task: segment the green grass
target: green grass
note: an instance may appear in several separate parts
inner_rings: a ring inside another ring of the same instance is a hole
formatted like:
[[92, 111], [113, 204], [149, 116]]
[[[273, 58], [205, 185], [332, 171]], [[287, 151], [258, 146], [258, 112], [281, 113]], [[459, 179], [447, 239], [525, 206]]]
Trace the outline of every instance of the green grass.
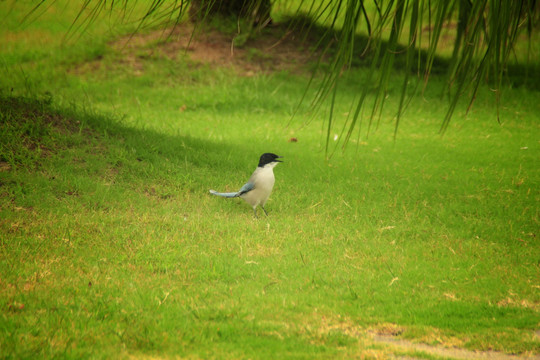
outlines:
[[[372, 342], [368, 333], [397, 327], [402, 338], [479, 350], [493, 349], [510, 353], [540, 353], [540, 342], [534, 334], [540, 323], [538, 216], [539, 190], [538, 93], [522, 87], [505, 91], [499, 126], [493, 112], [493, 101], [487, 89], [481, 93], [472, 112], [465, 116], [463, 107], [442, 139], [437, 133], [445, 108], [436, 87], [412, 100], [394, 143], [392, 106], [398, 96], [390, 91], [378, 131], [365, 138], [366, 125], [345, 153], [337, 152], [327, 163], [324, 159], [324, 110], [308, 123], [307, 106], [286, 127], [308, 80], [304, 76], [286, 73], [237, 78], [229, 71], [154, 55], [142, 59], [143, 72], [118, 64], [120, 55], [107, 46], [106, 26], [97, 21], [94, 40], [70, 49], [51, 42], [54, 58], [33, 58], [34, 42], [2, 50], [0, 124], [0, 347], [3, 358], [127, 358], [132, 357], [181, 358], [381, 358], [393, 352]], [[207, 189], [236, 190], [248, 178], [262, 152], [283, 154], [285, 162], [275, 169], [276, 185], [267, 207], [270, 217], [255, 219], [244, 202], [211, 197]], [[363, 70], [355, 69], [347, 76], [338, 98], [338, 114], [346, 114]], [[86, 71], [72, 71], [80, 64], [97, 57], [104, 66]], [[29, 40], [41, 26], [47, 29], [46, 19], [27, 28]], [[33, 97], [19, 96], [30, 89]]]

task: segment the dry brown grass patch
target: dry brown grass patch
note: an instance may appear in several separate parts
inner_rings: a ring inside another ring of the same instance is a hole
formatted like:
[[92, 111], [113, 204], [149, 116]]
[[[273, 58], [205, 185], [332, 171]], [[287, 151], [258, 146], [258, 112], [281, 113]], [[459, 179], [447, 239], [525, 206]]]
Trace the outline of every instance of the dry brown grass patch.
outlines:
[[[186, 23], [171, 29], [156, 30], [145, 34], [134, 34], [122, 37], [110, 43], [109, 46], [120, 55], [120, 65], [130, 68], [135, 76], [144, 74], [144, 60], [153, 56], [162, 56], [174, 61], [179, 61], [185, 56], [195, 63], [209, 65], [213, 67], [222, 67], [231, 68], [238, 74], [242, 76], [251, 76], [261, 73], [281, 71], [306, 72], [306, 64], [317, 61], [319, 55], [309, 50], [309, 46], [302, 36], [281, 26], [277, 25], [266, 29], [249, 40], [241, 47], [234, 45], [235, 35], [230, 35], [214, 30], [194, 30], [193, 25]], [[83, 64], [72, 70], [76, 73], [92, 72], [102, 67], [102, 58]]]

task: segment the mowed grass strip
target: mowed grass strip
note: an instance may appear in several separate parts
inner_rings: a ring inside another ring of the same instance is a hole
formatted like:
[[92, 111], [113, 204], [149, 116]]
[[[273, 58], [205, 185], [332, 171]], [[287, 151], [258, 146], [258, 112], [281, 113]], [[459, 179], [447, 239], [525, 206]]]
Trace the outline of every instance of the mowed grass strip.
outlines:
[[[534, 240], [531, 184], [523, 186], [536, 169], [524, 168], [528, 157], [522, 158], [515, 174], [491, 168], [488, 173], [459, 165], [451, 172], [436, 173], [438, 166], [426, 161], [420, 173], [409, 152], [394, 148], [369, 150], [364, 166], [351, 167], [346, 158], [337, 158], [328, 167], [315, 155], [297, 153], [276, 169], [277, 182], [269, 219], [253, 219], [250, 209], [240, 202], [217, 201], [206, 194], [208, 184], [224, 184], [223, 172], [234, 187], [236, 159], [223, 162], [223, 153], [235, 153], [228, 147], [125, 128], [103, 117], [70, 113], [58, 114], [46, 104], [8, 99], [3, 102], [4, 145], [14, 138], [22, 140], [18, 147], [3, 148], [2, 172], [3, 294], [4, 344], [11, 354], [89, 354], [98, 343], [104, 357], [120, 345], [127, 353], [207, 354], [202, 344], [213, 344], [209, 351], [233, 357], [288, 355], [345, 357], [351, 351], [373, 351], [357, 330], [354, 336], [339, 327], [330, 335], [321, 330], [323, 320], [334, 326], [344, 321], [361, 330], [388, 323], [399, 323], [401, 336], [480, 349], [495, 349], [513, 352], [536, 351], [538, 343], [534, 338], [538, 308], [534, 281], [536, 248]], [[240, 154], [245, 172], [250, 173], [253, 163]], [[440, 187], [431, 185], [434, 176], [439, 176]], [[445, 144], [428, 141], [435, 150]], [[381, 151], [389, 157], [378, 162]], [[29, 113], [33, 130], [27, 130]], [[29, 147], [48, 151], [28, 151]]]

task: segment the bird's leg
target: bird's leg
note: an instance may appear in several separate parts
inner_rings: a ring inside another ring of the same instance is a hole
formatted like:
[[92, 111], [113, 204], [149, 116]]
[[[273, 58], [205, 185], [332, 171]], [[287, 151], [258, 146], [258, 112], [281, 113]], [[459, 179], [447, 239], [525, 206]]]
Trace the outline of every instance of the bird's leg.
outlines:
[[266, 216], [268, 217], [267, 211], [265, 209], [261, 204], [261, 207], [263, 210]]
[[255, 218], [258, 218], [256, 210], [256, 205], [254, 208], [253, 206], [254, 214]]

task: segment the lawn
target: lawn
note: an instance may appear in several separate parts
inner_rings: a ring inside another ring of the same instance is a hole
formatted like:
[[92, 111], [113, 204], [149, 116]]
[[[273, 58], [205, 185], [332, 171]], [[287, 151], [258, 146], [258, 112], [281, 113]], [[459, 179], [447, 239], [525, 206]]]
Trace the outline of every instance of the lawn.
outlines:
[[[470, 113], [465, 113], [467, 101], [460, 105], [444, 137], [437, 134], [448, 103], [440, 96], [444, 80], [433, 76], [429, 89], [413, 97], [394, 141], [393, 124], [402, 79], [397, 75], [376, 131], [367, 132], [367, 119], [344, 152], [338, 144], [341, 132], [331, 133], [331, 159], [325, 157], [327, 106], [314, 115], [307, 101], [298, 106], [309, 80], [313, 60], [297, 54], [293, 57], [263, 51], [250, 43], [238, 50], [236, 60], [194, 58], [178, 44], [180, 37], [163, 37], [154, 29], [144, 29], [125, 46], [121, 46], [136, 22], [117, 27], [108, 16], [99, 16], [79, 38], [63, 38], [77, 10], [66, 1], [57, 1], [35, 20], [20, 22], [31, 6], [0, 1], [0, 12], [9, 14], [0, 36], [0, 358], [308, 358], [453, 358], [410, 347], [401, 349], [375, 339], [377, 334], [439, 347], [513, 354], [526, 358], [540, 355], [540, 245], [538, 235], [540, 160], [538, 88], [524, 85], [505, 88], [498, 124], [491, 90], [482, 89]], [[270, 216], [255, 218], [250, 207], [240, 200], [212, 197], [207, 190], [236, 191], [247, 181], [263, 151], [282, 155], [285, 161], [275, 168], [276, 184], [266, 207]], [[344, 124], [365, 69], [354, 68], [344, 74], [336, 101], [337, 124]]]

